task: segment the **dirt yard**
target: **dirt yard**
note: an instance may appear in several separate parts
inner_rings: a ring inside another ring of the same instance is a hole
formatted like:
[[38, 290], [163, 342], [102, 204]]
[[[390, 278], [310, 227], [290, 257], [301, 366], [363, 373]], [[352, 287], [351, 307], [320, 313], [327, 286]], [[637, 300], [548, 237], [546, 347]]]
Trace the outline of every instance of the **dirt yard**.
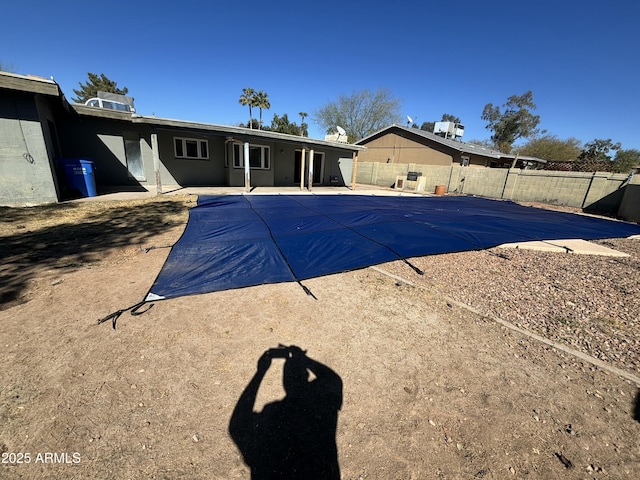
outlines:
[[[496, 322], [497, 317], [597, 357], [583, 342], [572, 343], [566, 322], [603, 323], [611, 312], [573, 319], [571, 311], [594, 310], [592, 300], [609, 305], [618, 322], [596, 332], [627, 335], [613, 350], [623, 352], [636, 347], [637, 337], [638, 285], [640, 284], [638, 239], [611, 242], [632, 254], [615, 277], [598, 269], [606, 269], [606, 261], [568, 258], [568, 254], [475, 252], [414, 260], [426, 273], [420, 277], [400, 262], [303, 282], [315, 299], [295, 283], [275, 284], [157, 302], [140, 317], [124, 313], [113, 330], [110, 323], [97, 325], [98, 318], [142, 301], [169, 253], [166, 247], [178, 240], [196, 197], [178, 196], [145, 201], [76, 203], [27, 209], [0, 209], [0, 479], [250, 479], [250, 470], [229, 434], [229, 420], [264, 351], [284, 343], [307, 349], [307, 356], [331, 368], [342, 380], [342, 405], [335, 435], [341, 479], [640, 479], [640, 385]], [[282, 360], [274, 359], [260, 387], [254, 409], [283, 398]], [[540, 281], [561, 282], [578, 261], [582, 277], [571, 280], [571, 287], [586, 293], [549, 304], [550, 292]], [[598, 357], [636, 377], [640, 375], [637, 356]], [[589, 346], [609, 340], [595, 334], [586, 338]], [[588, 271], [601, 283], [587, 291]], [[620, 291], [616, 278], [629, 275]], [[607, 296], [600, 302], [592, 298], [603, 291]], [[607, 295], [627, 295], [626, 302]]]

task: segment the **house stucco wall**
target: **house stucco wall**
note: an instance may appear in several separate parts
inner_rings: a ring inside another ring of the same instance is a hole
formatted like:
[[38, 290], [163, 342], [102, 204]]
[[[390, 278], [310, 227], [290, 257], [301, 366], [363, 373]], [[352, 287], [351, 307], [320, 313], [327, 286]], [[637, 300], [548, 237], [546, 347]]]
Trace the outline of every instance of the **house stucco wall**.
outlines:
[[[250, 173], [252, 186], [300, 186], [300, 181], [295, 179], [295, 164], [296, 152], [303, 148], [299, 145], [281, 142], [265, 142], [259, 140], [251, 143], [251, 145], [268, 145], [270, 149], [270, 170], [251, 169]], [[320, 147], [314, 149], [314, 153], [322, 153], [324, 157], [323, 167], [320, 173], [320, 182], [313, 185], [334, 185], [343, 186], [351, 180], [345, 179], [340, 164], [340, 160], [344, 153], [343, 151]], [[233, 160], [232, 147], [228, 146], [228, 156], [229, 162], [226, 174], [230, 186], [244, 186], [244, 168], [233, 168]], [[308, 173], [310, 149], [308, 146], [305, 150], [305, 169]], [[337, 177], [337, 183], [331, 183], [331, 176]]]
[[359, 160], [363, 162], [373, 162], [393, 164], [409, 164], [407, 163], [450, 166], [453, 161], [460, 161], [454, 158], [453, 152], [446, 152], [443, 147], [438, 148], [430, 146], [399, 135], [394, 133], [391, 133], [374, 139], [366, 143], [367, 150], [359, 153]]
[[45, 135], [49, 133], [47, 127], [43, 126], [48, 116], [47, 111], [46, 100], [32, 95], [0, 91], [0, 172], [0, 205], [31, 205], [41, 203], [56, 202], [58, 198], [54, 174], [52, 152], [47, 146]]
[[94, 165], [95, 176], [98, 192], [106, 186], [120, 185], [124, 186], [140, 184], [130, 176], [127, 167], [123, 135], [125, 131], [137, 136], [145, 136], [145, 130], [128, 122], [88, 117], [73, 116], [60, 123], [59, 133], [65, 158], [76, 158], [93, 161]]
[[411, 137], [409, 133], [402, 131], [397, 133], [391, 132], [370, 140], [363, 144], [368, 148], [358, 156], [361, 162], [372, 162], [392, 164], [409, 164], [439, 166], [449, 167], [462, 162], [462, 157], [469, 158], [469, 167], [483, 167], [492, 166], [492, 162], [496, 163], [493, 158], [473, 153], [463, 153], [459, 150], [424, 137]]
[[301, 149], [297, 146], [292, 144], [281, 144], [274, 152], [273, 158], [274, 174], [274, 179], [275, 185], [282, 186], [296, 186], [300, 183], [294, 181], [295, 161], [295, 151]]
[[[158, 143], [160, 160], [163, 167], [161, 174], [163, 184], [172, 184], [185, 187], [192, 186], [222, 186], [226, 184], [225, 171], [225, 137], [193, 132], [187, 132], [175, 130], [159, 130], [158, 135]], [[175, 137], [202, 140], [207, 140], [209, 159], [198, 159], [176, 158], [175, 153], [174, 141]], [[155, 176], [152, 157], [149, 163], [145, 157], [145, 165], [150, 165], [151, 176], [147, 175], [155, 184]]]
[[[344, 178], [345, 165], [353, 162], [342, 157], [360, 149], [350, 145], [329, 143], [307, 138], [269, 132], [252, 131], [241, 128], [151, 117], [68, 103], [56, 83], [50, 80], [0, 73], [0, 204], [36, 204], [60, 200], [70, 195], [70, 189], [64, 180], [56, 159], [88, 160], [92, 162], [98, 194], [117, 191], [143, 190], [156, 184], [158, 163], [161, 183], [168, 186], [207, 186], [244, 185], [244, 168], [233, 168], [232, 156], [226, 146], [230, 140], [244, 142], [246, 138], [254, 145], [267, 145], [271, 151], [269, 169], [251, 169], [251, 186], [293, 186], [296, 167], [295, 150], [302, 148], [324, 153], [323, 168], [317, 171], [320, 185], [343, 185], [349, 180]], [[175, 151], [175, 137], [207, 141], [207, 159], [178, 158]]]
[[[81, 158], [93, 161], [98, 189], [114, 186], [135, 185], [145, 187], [156, 183], [151, 137], [152, 131], [149, 125], [126, 122], [115, 122], [111, 119], [81, 117], [67, 123], [64, 129], [67, 155], [74, 158]], [[160, 177], [163, 185], [182, 186], [218, 186], [225, 185], [224, 150], [224, 137], [173, 130], [162, 129], [157, 132], [160, 164]], [[175, 137], [207, 140], [209, 159], [192, 159], [176, 158], [174, 144]], [[139, 141], [143, 164], [144, 178], [135, 179], [129, 172], [125, 148], [125, 139]]]

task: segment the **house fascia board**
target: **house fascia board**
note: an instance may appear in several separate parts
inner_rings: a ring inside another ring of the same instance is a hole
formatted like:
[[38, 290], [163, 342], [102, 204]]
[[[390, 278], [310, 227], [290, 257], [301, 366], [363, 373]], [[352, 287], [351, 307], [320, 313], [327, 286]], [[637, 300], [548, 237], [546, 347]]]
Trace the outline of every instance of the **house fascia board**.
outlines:
[[102, 108], [77, 104], [70, 104], [73, 111], [82, 116], [123, 120], [131, 121], [133, 114], [129, 112], [120, 111], [106, 108]]
[[245, 128], [204, 123], [157, 117], [144, 116], [137, 114], [81, 105], [73, 104], [72, 108], [80, 115], [93, 117], [126, 120], [134, 124], [148, 125], [152, 129], [172, 130], [179, 129], [203, 132], [216, 135], [236, 137], [240, 140], [247, 138], [262, 138], [274, 141], [302, 144], [309, 148], [316, 146], [338, 150], [357, 151], [367, 150], [364, 146], [327, 141], [292, 135]]
[[215, 133], [227, 136], [236, 136], [240, 139], [249, 137], [260, 138], [291, 143], [303, 144], [309, 147], [314, 146], [320, 146], [340, 150], [361, 151], [366, 150], [366, 147], [357, 145], [333, 142], [286, 134], [246, 128], [203, 123], [153, 117], [139, 116], [134, 115], [133, 118], [134, 123], [143, 123], [151, 125], [152, 127], [169, 129], [174, 128], [178, 128], [203, 131]]
[[546, 160], [535, 157], [518, 155], [514, 155], [510, 154], [508, 155], [504, 154], [501, 158], [512, 160], [516, 159], [520, 161], [524, 161], [535, 162], [545, 164], [549, 162]]
[[61, 96], [61, 92], [58, 85], [55, 81], [46, 79], [41, 77], [20, 75], [7, 72], [0, 72], [0, 89], [4, 89], [53, 96]]

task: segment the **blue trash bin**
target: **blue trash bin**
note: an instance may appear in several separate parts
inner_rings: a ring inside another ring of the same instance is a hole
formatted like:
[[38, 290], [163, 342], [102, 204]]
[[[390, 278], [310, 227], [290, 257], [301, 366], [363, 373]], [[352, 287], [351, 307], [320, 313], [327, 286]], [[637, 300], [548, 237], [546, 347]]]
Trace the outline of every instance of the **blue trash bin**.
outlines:
[[92, 161], [81, 159], [62, 159], [58, 161], [63, 173], [66, 186], [66, 194], [70, 197], [93, 197], [97, 196], [95, 177], [94, 165]]

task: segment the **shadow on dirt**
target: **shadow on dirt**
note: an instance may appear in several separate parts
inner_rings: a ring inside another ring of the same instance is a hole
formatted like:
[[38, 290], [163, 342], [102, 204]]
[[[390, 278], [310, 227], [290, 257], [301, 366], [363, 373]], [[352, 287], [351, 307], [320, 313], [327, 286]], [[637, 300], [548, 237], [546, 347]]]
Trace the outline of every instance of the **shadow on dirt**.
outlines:
[[[251, 469], [251, 478], [255, 480], [276, 478], [283, 479], [303, 478], [307, 479], [340, 480], [340, 472], [336, 442], [337, 416], [342, 404], [342, 379], [328, 367], [306, 356], [305, 352], [295, 346], [283, 347], [266, 351], [258, 360], [257, 371], [240, 397], [230, 420], [229, 433], [241, 452], [245, 462]], [[266, 405], [260, 414], [253, 411], [260, 385], [274, 358], [284, 358], [283, 384], [286, 394], [284, 399]], [[309, 382], [309, 373], [316, 377]]]
[[186, 221], [188, 207], [185, 202], [172, 200], [144, 202], [116, 206], [94, 205], [70, 203], [28, 208], [0, 208], [0, 230], [4, 235], [0, 237], [0, 311], [27, 301], [23, 297], [28, 284], [40, 272], [47, 270], [56, 270], [63, 272], [103, 260], [110, 251], [123, 247], [142, 246], [154, 236]]
[[634, 417], [637, 422], [640, 422], [640, 390], [639, 388], [636, 398], [635, 404]]

